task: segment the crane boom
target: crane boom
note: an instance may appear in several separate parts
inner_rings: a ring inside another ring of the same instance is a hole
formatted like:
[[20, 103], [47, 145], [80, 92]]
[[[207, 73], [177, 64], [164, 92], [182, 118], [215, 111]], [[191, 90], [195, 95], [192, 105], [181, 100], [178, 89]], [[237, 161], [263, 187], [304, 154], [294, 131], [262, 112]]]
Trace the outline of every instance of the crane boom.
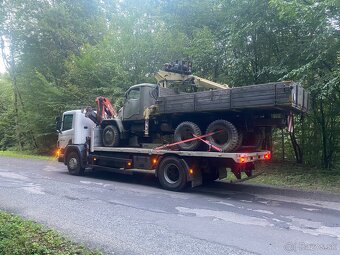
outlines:
[[93, 111], [92, 107], [88, 107], [84, 110], [86, 111], [85, 116], [89, 118], [95, 123], [98, 125], [105, 119], [112, 118], [116, 118], [118, 115], [115, 109], [108, 98], [99, 96], [101, 97], [96, 97], [97, 111]]
[[229, 88], [228, 85], [224, 84], [217, 83], [191, 74], [191, 62], [187, 61], [177, 61], [169, 64], [166, 64], [164, 70], [161, 70], [155, 73], [155, 77], [159, 85], [165, 88], [167, 88], [177, 84], [178, 85], [188, 85], [210, 89], [225, 89]]

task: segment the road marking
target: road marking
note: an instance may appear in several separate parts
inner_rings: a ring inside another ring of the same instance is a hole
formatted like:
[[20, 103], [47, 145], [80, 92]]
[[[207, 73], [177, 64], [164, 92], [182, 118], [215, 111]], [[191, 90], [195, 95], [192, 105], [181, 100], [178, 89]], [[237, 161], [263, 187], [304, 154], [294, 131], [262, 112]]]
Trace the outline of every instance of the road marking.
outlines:
[[225, 211], [218, 211], [206, 209], [194, 209], [183, 207], [176, 207], [176, 211], [177, 210], [182, 213], [194, 214], [198, 217], [211, 217], [219, 219], [228, 222], [245, 225], [252, 225], [259, 226], [263, 227], [274, 226], [274, 225], [267, 221], [267, 220], [255, 217], [238, 214], [233, 212]]
[[236, 207], [236, 206], [230, 203], [225, 202], [221, 201], [216, 202], [215, 203], [219, 204], [228, 205], [226, 206]]
[[320, 222], [308, 220], [291, 216], [284, 216], [282, 217], [287, 218], [291, 220], [292, 221], [288, 223], [290, 229], [298, 231], [315, 236], [324, 235], [337, 238], [339, 241], [340, 239], [340, 227], [333, 227], [325, 226]]
[[80, 181], [80, 183], [86, 184], [90, 184], [88, 185], [92, 184], [102, 186], [104, 186], [104, 183], [99, 182], [85, 181]]
[[295, 203], [307, 206], [312, 206], [320, 208], [325, 208], [327, 209], [340, 211], [340, 204], [339, 202], [325, 201], [301, 198], [292, 197], [288, 197], [277, 195], [256, 195], [256, 197], [268, 200], [270, 200], [266, 202], [264, 201], [258, 201], [258, 202], [266, 204], [270, 203], [271, 204], [274, 202], [280, 202]]
[[321, 209], [313, 208], [302, 208], [303, 210], [312, 211], [321, 211]]
[[0, 172], [0, 177], [8, 178], [12, 179], [21, 180], [26, 180], [29, 179], [25, 176], [18, 174], [10, 172]]
[[247, 209], [255, 212], [257, 212], [267, 214], [273, 215], [274, 213], [270, 211], [266, 210], [256, 209]]
[[46, 194], [40, 186], [33, 186], [29, 187], [24, 187], [20, 188], [28, 192], [29, 193], [33, 194], [44, 195]]

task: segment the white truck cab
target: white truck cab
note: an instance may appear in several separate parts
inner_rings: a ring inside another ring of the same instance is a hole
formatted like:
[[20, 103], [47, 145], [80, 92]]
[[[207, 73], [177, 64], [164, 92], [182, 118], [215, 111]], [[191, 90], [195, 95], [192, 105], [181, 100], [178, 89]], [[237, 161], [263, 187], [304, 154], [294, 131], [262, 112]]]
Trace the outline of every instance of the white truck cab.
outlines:
[[91, 131], [96, 125], [89, 118], [85, 117], [85, 112], [81, 110], [72, 110], [64, 112], [62, 118], [59, 123], [59, 128], [57, 128], [59, 133], [58, 138], [57, 146], [59, 151], [59, 159], [63, 161], [64, 152], [65, 148], [69, 145], [85, 145], [87, 137], [91, 137]]

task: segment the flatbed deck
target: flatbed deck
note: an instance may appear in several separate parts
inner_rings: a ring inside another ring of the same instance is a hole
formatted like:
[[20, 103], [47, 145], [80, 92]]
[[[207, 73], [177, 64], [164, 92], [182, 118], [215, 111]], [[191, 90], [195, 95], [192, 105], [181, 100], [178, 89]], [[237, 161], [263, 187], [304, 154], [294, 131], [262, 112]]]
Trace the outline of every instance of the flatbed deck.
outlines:
[[93, 146], [91, 149], [91, 152], [106, 152], [129, 153], [137, 154], [154, 155], [158, 155], [158, 156], [167, 154], [171, 154], [180, 156], [195, 157], [221, 158], [225, 158], [232, 159], [237, 163], [242, 163], [253, 162], [258, 160], [262, 160], [266, 159], [266, 157], [270, 156], [270, 151], [243, 152], [227, 153], [216, 152], [202, 151], [188, 151], [166, 150], [161, 150], [141, 148], [121, 147], [97, 147]]

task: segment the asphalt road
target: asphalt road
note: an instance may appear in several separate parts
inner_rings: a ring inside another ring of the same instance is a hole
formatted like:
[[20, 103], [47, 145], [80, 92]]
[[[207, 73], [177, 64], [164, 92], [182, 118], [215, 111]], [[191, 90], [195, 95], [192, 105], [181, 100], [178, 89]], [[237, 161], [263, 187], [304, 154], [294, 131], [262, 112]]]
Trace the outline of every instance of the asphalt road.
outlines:
[[71, 176], [67, 174], [65, 165], [56, 162], [0, 157], [0, 208], [40, 222], [61, 232], [73, 240], [83, 243], [90, 247], [98, 248], [110, 254], [265, 254], [340, 254], [340, 196], [302, 192], [241, 184], [234, 185], [217, 182], [210, 186], [200, 187], [181, 193], [162, 190], [153, 176], [147, 175], [126, 176], [106, 173], [89, 173], [84, 177]]

